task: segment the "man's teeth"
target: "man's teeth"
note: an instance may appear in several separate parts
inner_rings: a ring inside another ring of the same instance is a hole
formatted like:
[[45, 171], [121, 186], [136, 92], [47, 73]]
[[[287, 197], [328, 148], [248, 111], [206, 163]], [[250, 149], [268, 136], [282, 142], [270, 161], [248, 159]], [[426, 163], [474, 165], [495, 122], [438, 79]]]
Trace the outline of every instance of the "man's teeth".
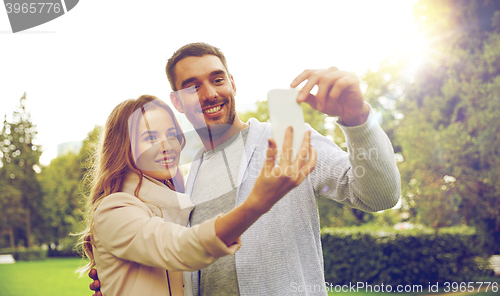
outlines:
[[171, 158], [166, 160], [164, 159], [157, 161], [157, 163], [162, 164], [170, 164], [174, 162], [176, 160], [173, 158]]
[[219, 105], [219, 106], [208, 109], [203, 111], [203, 113], [209, 114], [214, 113], [220, 110], [221, 109], [221, 105]]

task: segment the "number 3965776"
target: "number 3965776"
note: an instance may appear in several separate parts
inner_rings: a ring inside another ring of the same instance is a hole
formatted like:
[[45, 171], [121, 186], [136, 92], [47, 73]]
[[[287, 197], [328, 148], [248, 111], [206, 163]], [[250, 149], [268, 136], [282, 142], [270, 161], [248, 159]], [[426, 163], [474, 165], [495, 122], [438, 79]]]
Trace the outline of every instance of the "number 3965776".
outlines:
[[5, 6], [8, 14], [14, 13], [18, 14], [19, 13], [27, 14], [28, 13], [56, 13], [56, 14], [60, 13], [62, 8], [60, 3], [6, 3]]

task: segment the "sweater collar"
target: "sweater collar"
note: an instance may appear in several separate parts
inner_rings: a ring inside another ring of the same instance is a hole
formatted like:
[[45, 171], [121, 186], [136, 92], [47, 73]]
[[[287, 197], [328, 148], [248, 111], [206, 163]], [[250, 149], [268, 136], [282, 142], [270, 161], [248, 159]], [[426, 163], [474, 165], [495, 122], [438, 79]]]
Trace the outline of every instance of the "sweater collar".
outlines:
[[[245, 142], [245, 149], [243, 158], [240, 166], [240, 170], [238, 176], [237, 185], [241, 184], [244, 176], [244, 173], [257, 147], [267, 147], [267, 140], [270, 135], [270, 125], [267, 123], [263, 123], [254, 118], [250, 118], [247, 123], [249, 125], [248, 130], [248, 134], [247, 138]], [[190, 168], [187, 180], [186, 187], [186, 191], [188, 194], [192, 193], [194, 182], [203, 158], [204, 148], [201, 148], [198, 152], [193, 161]]]

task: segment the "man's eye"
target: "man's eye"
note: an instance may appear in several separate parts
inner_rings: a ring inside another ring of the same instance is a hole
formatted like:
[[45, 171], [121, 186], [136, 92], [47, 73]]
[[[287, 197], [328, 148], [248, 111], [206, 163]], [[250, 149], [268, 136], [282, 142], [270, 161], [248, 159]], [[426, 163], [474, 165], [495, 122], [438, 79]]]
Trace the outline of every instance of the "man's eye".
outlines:
[[217, 78], [213, 81], [215, 82], [213, 83], [220, 84], [224, 82], [224, 78]]
[[184, 89], [185, 92], [188, 93], [195, 93], [199, 90], [200, 86], [196, 85], [195, 85]]

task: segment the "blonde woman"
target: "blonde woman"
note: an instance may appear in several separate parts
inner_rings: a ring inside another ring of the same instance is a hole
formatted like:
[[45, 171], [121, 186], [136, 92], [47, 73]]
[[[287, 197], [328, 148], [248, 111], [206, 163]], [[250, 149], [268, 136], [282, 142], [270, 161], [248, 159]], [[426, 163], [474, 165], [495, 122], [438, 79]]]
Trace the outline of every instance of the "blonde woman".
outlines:
[[[190, 294], [189, 290], [184, 291], [182, 271], [192, 271], [204, 268], [223, 256], [236, 252], [241, 244], [240, 235], [290, 190], [300, 184], [315, 166], [316, 152], [310, 145], [310, 132], [306, 133], [299, 156], [292, 163], [290, 153], [283, 153], [279, 166], [275, 166], [276, 146], [274, 140], [270, 139], [265, 163], [252, 191], [244, 202], [230, 211], [193, 227], [185, 228], [193, 206], [188, 196], [182, 193], [184, 189], [183, 177], [178, 167], [180, 154], [186, 140], [172, 111], [165, 103], [152, 96], [144, 95], [135, 100], [128, 100], [115, 107], [106, 123], [102, 140], [91, 173], [91, 190], [88, 200], [88, 216], [87, 227], [79, 239], [90, 262], [79, 270], [82, 275], [94, 267], [98, 270], [102, 293], [106, 296], [121, 295], [179, 295]], [[285, 135], [284, 151], [291, 151], [292, 133], [291, 128]]]

